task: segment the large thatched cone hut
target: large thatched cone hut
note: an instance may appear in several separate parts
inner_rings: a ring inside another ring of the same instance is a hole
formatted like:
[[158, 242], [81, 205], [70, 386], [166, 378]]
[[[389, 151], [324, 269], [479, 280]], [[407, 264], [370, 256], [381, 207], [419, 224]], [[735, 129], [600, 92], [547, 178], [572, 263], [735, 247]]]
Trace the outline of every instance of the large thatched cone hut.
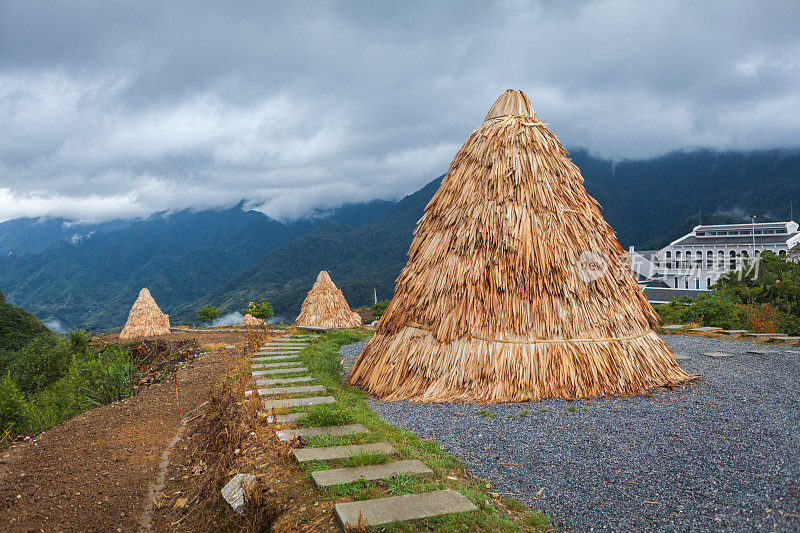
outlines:
[[652, 330], [658, 317], [639, 289], [612, 228], [605, 222], [595, 201], [585, 192], [582, 176], [554, 134], [536, 116], [523, 92], [509, 90], [498, 98], [487, 115], [457, 153], [441, 185], [420, 219], [393, 297], [374, 335], [354, 364], [348, 382], [387, 400], [503, 402], [637, 393], [651, 387], [669, 385], [694, 379], [679, 368], [670, 350]]
[[296, 325], [302, 327], [314, 327], [330, 329], [341, 329], [361, 326], [361, 319], [359, 315], [351, 310], [342, 293], [332, 281], [327, 271], [321, 271], [311, 289], [307, 295], [302, 305], [300, 314], [296, 321]]
[[125, 339], [161, 335], [170, 333], [169, 316], [163, 313], [158, 306], [147, 288], [143, 288], [140, 292], [130, 311], [129, 316], [119, 336], [120, 339]]

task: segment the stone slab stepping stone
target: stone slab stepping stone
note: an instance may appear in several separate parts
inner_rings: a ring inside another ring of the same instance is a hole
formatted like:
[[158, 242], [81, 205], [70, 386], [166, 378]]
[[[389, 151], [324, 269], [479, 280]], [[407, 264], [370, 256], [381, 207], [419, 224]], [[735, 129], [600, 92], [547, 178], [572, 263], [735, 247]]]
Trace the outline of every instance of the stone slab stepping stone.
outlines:
[[783, 333], [746, 333], [744, 336], [759, 338], [763, 338], [787, 336]]
[[297, 367], [303, 364], [301, 361], [280, 361], [282, 362], [268, 363], [257, 363], [251, 364], [251, 368], [263, 369], [274, 368]]
[[382, 464], [324, 470], [312, 472], [312, 478], [319, 487], [326, 487], [343, 484], [363, 479], [367, 481], [377, 481], [399, 474], [433, 475], [433, 471], [419, 460], [402, 460], [388, 462]]
[[[261, 388], [257, 389], [258, 395], [263, 397], [268, 396], [272, 396], [308, 393], [321, 393], [328, 390], [322, 385], [314, 385], [312, 386], [278, 387], [268, 388]], [[251, 390], [245, 391], [245, 396], [248, 397], [252, 395], [253, 391]]]
[[472, 511], [478, 509], [467, 497], [456, 490], [443, 490], [353, 502], [349, 502], [336, 504], [334, 509], [336, 516], [343, 528], [347, 530], [347, 525], [356, 527], [361, 516], [361, 524], [365, 526], [378, 526], [397, 521], [407, 521], [428, 518], [445, 514]]
[[687, 360], [691, 360], [691, 358], [687, 356], [678, 354], [674, 354], [674, 357], [676, 361]]
[[309, 368], [303, 367], [294, 367], [290, 368], [271, 368], [259, 370], [252, 370], [252, 377], [261, 377], [269, 375], [281, 374], [301, 372], [307, 372]]
[[318, 397], [300, 398], [293, 398], [269, 400], [263, 400], [263, 407], [268, 410], [274, 408], [278, 409], [282, 408], [306, 406], [330, 403], [335, 403], [336, 399], [331, 396], [316, 396]]
[[303, 349], [296, 347], [288, 347], [272, 348], [268, 347], [266, 348], [262, 348], [258, 351], [254, 353], [259, 354], [273, 354], [277, 352], [281, 352], [292, 353], [301, 352]]
[[286, 430], [281, 430], [276, 432], [277, 438], [281, 441], [290, 441], [297, 437], [302, 437], [309, 438], [321, 435], [342, 436], [364, 433], [372, 433], [361, 424], [347, 424], [349, 425], [305, 428], [301, 428]]
[[279, 361], [283, 360], [287, 360], [298, 359], [299, 355], [290, 354], [288, 355], [279, 355], [264, 357], [256, 357], [252, 358], [252, 361], [265, 362], [265, 363]]
[[759, 348], [751, 348], [747, 350], [747, 354], [760, 355], [771, 355], [778, 354], [779, 352], [775, 350]]
[[278, 387], [259, 389], [258, 392], [260, 396], [273, 396], [285, 394], [319, 393], [326, 392], [327, 390], [323, 385], [308, 385], [306, 386], [300, 386]]
[[390, 454], [396, 453], [396, 451], [389, 443], [372, 443], [368, 444], [343, 446], [317, 447], [294, 449], [293, 453], [298, 462], [305, 462], [317, 460], [323, 460], [344, 459], [362, 452], [374, 452]]
[[713, 327], [707, 326], [709, 327], [703, 327], [693, 328], [688, 331], [695, 332], [706, 332], [717, 331], [722, 329], [724, 328]]
[[282, 378], [262, 379], [256, 380], [256, 385], [259, 387], [267, 387], [281, 384], [286, 383], [290, 383], [309, 382], [314, 380], [314, 378], [310, 376], [300, 376], [296, 377]]
[[740, 335], [748, 333], [748, 330], [721, 330], [716, 333], [718, 333], [727, 335], [731, 335], [738, 334]]
[[229, 504], [236, 513], [241, 514], [243, 511], [245, 492], [255, 483], [256, 479], [255, 475], [243, 474], [236, 474], [223, 488], [221, 491], [222, 496]]
[[777, 340], [786, 342], [790, 342], [800, 340], [800, 337], [794, 336], [781, 336], [779, 337], [772, 337], [773, 340]]
[[[295, 412], [297, 413], [280, 414], [275, 416], [275, 424], [284, 424], [292, 422], [306, 414], [303, 412]], [[272, 415], [267, 415], [267, 423], [273, 423], [273, 419]]]
[[681, 325], [665, 325], [667, 326], [662, 326], [662, 329], [669, 330], [678, 330], [685, 329], [685, 326]]
[[713, 351], [709, 352], [701, 352], [701, 356], [702, 355], [713, 358], [726, 358], [733, 357], [733, 354], [728, 353], [724, 352]]

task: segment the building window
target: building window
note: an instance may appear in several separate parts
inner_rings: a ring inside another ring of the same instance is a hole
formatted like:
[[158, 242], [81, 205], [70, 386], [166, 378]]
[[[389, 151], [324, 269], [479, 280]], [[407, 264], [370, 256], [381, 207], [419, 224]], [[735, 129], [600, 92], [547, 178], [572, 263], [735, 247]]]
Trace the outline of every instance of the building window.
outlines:
[[780, 256], [784, 256], [786, 255], [786, 251], [784, 250], [780, 250], [778, 255]]
[[699, 278], [695, 278], [695, 289], [700, 289], [700, 280]]
[[676, 277], [674, 281], [675, 290], [679, 288], [679, 281], [677, 277]]
[[718, 267], [720, 270], [724, 269], [725, 261], [725, 255], [724, 251], [720, 250], [719, 252], [718, 250]]
[[706, 268], [708, 269], [712, 269], [714, 260], [713, 259], [713, 253], [710, 249], [706, 254]]
[[708, 289], [712, 286], [711, 277], [708, 277], [706, 280], [706, 288]]
[[689, 288], [689, 282], [688, 277], [684, 277], [684, 288], [687, 289]]
[[730, 251], [729, 269], [731, 270], [735, 270], [736, 268], [736, 255], [735, 251]]

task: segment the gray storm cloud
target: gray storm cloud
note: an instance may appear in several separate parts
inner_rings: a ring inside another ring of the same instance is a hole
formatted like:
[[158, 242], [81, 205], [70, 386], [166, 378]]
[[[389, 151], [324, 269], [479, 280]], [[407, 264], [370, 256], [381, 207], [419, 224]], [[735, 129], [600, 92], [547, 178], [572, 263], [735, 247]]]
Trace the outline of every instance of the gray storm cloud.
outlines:
[[780, 2], [587, 2], [583, 3], [485, 2], [325, 2], [313, 3], [147, 2], [25, 2], [4, 1], [0, 15], [0, 220], [23, 216], [51, 215], [87, 221], [140, 216], [159, 210], [224, 206], [244, 199], [275, 218], [290, 218], [345, 202], [403, 196], [445, 171], [457, 147], [479, 122], [495, 97], [506, 88], [522, 88], [530, 96], [539, 117], [550, 125], [564, 144], [616, 159], [645, 157], [685, 148], [750, 149], [796, 147], [800, 126], [800, 37], [796, 29], [800, 5]]

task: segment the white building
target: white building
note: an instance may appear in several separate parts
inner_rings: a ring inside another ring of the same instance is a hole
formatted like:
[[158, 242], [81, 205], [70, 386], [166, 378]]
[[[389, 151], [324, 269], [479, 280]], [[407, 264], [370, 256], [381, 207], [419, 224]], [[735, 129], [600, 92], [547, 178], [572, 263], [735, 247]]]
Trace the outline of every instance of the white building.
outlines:
[[778, 255], [785, 255], [794, 247], [800, 244], [800, 234], [796, 221], [748, 224], [704, 225], [696, 226], [693, 231], [658, 251], [635, 251], [631, 246], [630, 253], [631, 266], [649, 300], [653, 303], [667, 302], [678, 296], [693, 295], [706, 291], [726, 272], [739, 269], [751, 257], [755, 257], [763, 251], [771, 251]]

